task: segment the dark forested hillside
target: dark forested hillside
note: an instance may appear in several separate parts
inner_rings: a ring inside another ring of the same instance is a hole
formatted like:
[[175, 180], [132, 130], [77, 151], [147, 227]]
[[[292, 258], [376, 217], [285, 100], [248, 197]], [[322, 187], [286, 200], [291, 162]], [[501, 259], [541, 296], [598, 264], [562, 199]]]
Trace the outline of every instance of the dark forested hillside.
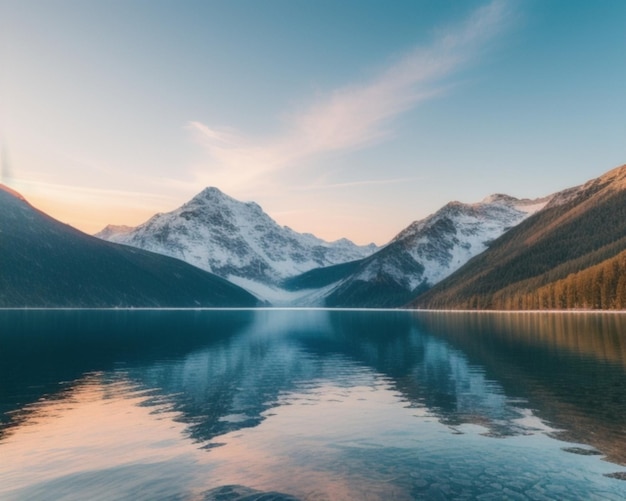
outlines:
[[622, 166], [580, 187], [560, 192], [546, 208], [511, 230], [493, 243], [489, 249], [432, 289], [414, 300], [410, 305], [419, 308], [491, 309], [599, 308], [604, 309], [624, 308], [623, 285], [624, 278], [623, 253], [626, 249], [626, 166]]
[[212, 306], [253, 306], [258, 302], [252, 295], [223, 279], [175, 259], [99, 240], [60, 222], [35, 209], [16, 193], [0, 185], [0, 307], [189, 307]]

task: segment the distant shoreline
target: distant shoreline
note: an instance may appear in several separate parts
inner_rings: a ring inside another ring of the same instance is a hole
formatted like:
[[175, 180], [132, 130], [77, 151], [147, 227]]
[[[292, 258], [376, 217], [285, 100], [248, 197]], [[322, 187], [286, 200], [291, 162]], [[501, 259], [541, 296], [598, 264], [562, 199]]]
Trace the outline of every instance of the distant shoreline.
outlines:
[[0, 307], [0, 311], [101, 311], [342, 311], [365, 312], [405, 312], [448, 313], [511, 314], [527, 313], [532, 314], [608, 314], [616, 315], [626, 314], [626, 310], [593, 310], [589, 309], [567, 310], [490, 310], [446, 309], [423, 309], [401, 308], [343, 308], [321, 307], [286, 307], [278, 306], [276, 307]]

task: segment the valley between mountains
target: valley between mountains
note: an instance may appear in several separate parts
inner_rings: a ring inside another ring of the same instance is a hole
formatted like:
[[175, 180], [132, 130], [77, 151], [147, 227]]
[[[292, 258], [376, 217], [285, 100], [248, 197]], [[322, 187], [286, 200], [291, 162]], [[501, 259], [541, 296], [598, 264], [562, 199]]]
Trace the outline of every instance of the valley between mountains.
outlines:
[[281, 306], [391, 307], [401, 305], [412, 298], [416, 291], [426, 290], [487, 248], [488, 244], [546, 204], [549, 199], [533, 200], [519, 200], [502, 195], [492, 196], [476, 204], [450, 203], [426, 219], [413, 223], [381, 249], [374, 245], [358, 246], [346, 239], [326, 242], [310, 234], [301, 234], [279, 225], [256, 204], [237, 201], [215, 188], [207, 188], [181, 207], [169, 213], [156, 215], [136, 228], [116, 228], [109, 226], [96, 235], [101, 238], [180, 259], [209, 272], [214, 273], [250, 291], [265, 303]]
[[92, 237], [59, 222], [35, 209], [16, 193], [5, 187], [0, 191], [0, 260], [0, 306], [156, 307], [173, 306], [273, 306], [308, 307], [498, 309], [626, 309], [626, 165], [579, 186], [537, 199], [519, 199], [498, 193], [473, 204], [451, 202], [426, 218], [413, 222], [382, 247], [357, 245], [345, 238], [331, 243], [277, 224], [257, 203], [237, 201], [213, 186], [205, 189], [175, 211], [155, 215], [138, 227], [108, 226]]

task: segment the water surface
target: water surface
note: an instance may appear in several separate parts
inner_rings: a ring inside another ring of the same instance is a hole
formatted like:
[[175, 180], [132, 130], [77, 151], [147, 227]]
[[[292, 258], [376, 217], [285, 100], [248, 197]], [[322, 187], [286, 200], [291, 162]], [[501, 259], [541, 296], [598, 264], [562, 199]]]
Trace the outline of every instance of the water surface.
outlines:
[[222, 311], [0, 311], [0, 499], [245, 499], [269, 492], [268, 499], [626, 499], [626, 408], [626, 317], [622, 315], [425, 313], [400, 311], [228, 310]]

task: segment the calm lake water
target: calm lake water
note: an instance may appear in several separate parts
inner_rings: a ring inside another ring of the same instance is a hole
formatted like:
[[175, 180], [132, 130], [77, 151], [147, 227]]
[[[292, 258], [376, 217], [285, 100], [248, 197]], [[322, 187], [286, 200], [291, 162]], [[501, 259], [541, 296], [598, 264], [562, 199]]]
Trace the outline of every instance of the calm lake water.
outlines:
[[124, 499], [223, 500], [534, 499], [626, 499], [626, 315], [540, 314], [480, 314], [371, 311], [275, 310], [231, 311], [0, 311], [0, 500], [101, 500]]

